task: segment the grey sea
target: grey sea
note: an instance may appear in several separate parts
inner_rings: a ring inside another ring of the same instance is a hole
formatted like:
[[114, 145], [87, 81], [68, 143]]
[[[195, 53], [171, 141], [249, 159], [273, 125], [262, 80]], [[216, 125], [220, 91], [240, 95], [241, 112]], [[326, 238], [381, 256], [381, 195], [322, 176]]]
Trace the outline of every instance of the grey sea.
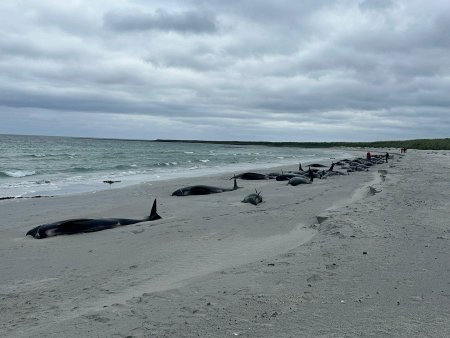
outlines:
[[239, 172], [247, 169], [270, 167], [301, 162], [307, 164], [318, 160], [351, 156], [344, 150], [335, 149], [313, 149], [249, 145], [241, 146], [231, 145], [191, 143], [100, 139], [37, 136], [0, 135], [0, 197], [23, 197], [57, 195], [87, 192], [110, 188], [108, 184], [102, 182], [106, 180], [121, 181], [114, 184], [113, 187], [121, 187], [134, 184], [182, 177], [199, 176], [224, 172]]

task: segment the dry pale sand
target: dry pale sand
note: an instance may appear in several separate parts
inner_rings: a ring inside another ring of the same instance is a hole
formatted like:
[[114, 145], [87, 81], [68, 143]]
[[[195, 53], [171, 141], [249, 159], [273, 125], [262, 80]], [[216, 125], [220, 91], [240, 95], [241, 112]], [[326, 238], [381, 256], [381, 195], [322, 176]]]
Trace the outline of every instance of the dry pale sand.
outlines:
[[[450, 152], [409, 151], [405, 157], [396, 156], [390, 163], [376, 166], [365, 172], [319, 180], [310, 185], [286, 186], [286, 182], [266, 181], [238, 181], [243, 188], [236, 191], [206, 196], [174, 197], [169, 195], [178, 187], [199, 183], [232, 187], [228, 175], [223, 175], [153, 183], [87, 194], [41, 199], [0, 201], [0, 337], [285, 337], [351, 337], [355, 336], [450, 337], [450, 210]], [[42, 223], [80, 217], [116, 217], [141, 218], [147, 216], [154, 197], [158, 197], [158, 212], [164, 219], [88, 234], [55, 237], [39, 240], [24, 236], [27, 230]], [[261, 190], [265, 202], [257, 206], [241, 203], [242, 198], [256, 189]]]

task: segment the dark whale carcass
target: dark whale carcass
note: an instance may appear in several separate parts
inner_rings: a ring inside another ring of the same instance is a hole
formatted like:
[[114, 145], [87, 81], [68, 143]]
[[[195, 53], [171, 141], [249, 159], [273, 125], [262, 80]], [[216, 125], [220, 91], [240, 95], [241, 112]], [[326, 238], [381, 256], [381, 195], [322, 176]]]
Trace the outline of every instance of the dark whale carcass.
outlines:
[[302, 184], [310, 184], [312, 183], [312, 179], [308, 179], [303, 177], [293, 177], [288, 181], [288, 185], [296, 186]]
[[250, 203], [254, 205], [256, 205], [262, 202], [262, 199], [261, 192], [258, 193], [255, 189], [256, 193], [248, 194], [242, 201], [244, 203]]
[[232, 188], [223, 188], [211, 186], [204, 185], [200, 185], [190, 186], [178, 189], [172, 193], [172, 196], [180, 196], [201, 195], [205, 195], [225, 192], [228, 191], [232, 191], [241, 188], [237, 186], [236, 178], [234, 178], [234, 187]]
[[276, 181], [287, 181], [294, 177], [304, 177], [304, 175], [293, 173], [283, 173], [280, 175], [276, 176]]
[[236, 176], [234, 177], [239, 178], [245, 180], [265, 180], [269, 179], [269, 175], [259, 173], [249, 172], [245, 172], [247, 173], [243, 173]]
[[106, 218], [96, 219], [72, 219], [41, 225], [34, 228], [27, 232], [27, 236], [29, 235], [37, 239], [40, 239], [48, 237], [63, 235], [70, 235], [80, 233], [94, 232], [142, 222], [153, 221], [161, 218], [157, 213], [156, 204], [156, 200], [155, 198], [150, 214], [147, 218], [141, 219]]
[[315, 163], [311, 164], [309, 164], [308, 167], [320, 168], [325, 167], [326, 167], [326, 165]]

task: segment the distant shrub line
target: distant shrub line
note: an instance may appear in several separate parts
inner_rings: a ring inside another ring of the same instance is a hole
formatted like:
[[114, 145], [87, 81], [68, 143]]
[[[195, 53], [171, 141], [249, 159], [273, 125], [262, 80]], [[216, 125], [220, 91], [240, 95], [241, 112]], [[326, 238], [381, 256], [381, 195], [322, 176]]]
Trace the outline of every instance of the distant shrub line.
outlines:
[[404, 147], [408, 149], [433, 150], [450, 150], [450, 138], [445, 138], [443, 139], [417, 139], [411, 140], [389, 141], [361, 142], [278, 142], [248, 141], [214, 141], [192, 140], [181, 140], [159, 139], [154, 141], [159, 142], [172, 142], [195, 143], [217, 144], [236, 145], [259, 145], [277, 147], [292, 147], [315, 148], [346, 147], [377, 148], [400, 148]]

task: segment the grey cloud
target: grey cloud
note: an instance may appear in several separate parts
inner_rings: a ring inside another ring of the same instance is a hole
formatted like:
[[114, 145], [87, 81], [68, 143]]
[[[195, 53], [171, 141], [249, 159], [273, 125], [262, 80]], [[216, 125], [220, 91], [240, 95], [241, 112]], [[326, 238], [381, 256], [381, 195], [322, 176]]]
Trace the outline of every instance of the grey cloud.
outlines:
[[[303, 22], [311, 14], [330, 4], [330, 0], [320, 0], [284, 1], [260, 0], [256, 3], [252, 0], [233, 0], [229, 1], [217, 0], [200, 0], [202, 7], [214, 10], [220, 13], [224, 13], [233, 17], [270, 25], [274, 24], [279, 27], [283, 25], [287, 25], [293, 28]], [[198, 3], [198, 0], [190, 0], [192, 4]]]
[[214, 33], [217, 29], [217, 24], [215, 19], [211, 14], [194, 11], [178, 12], [170, 13], [164, 10], [160, 9], [153, 13], [133, 11], [122, 11], [116, 10], [106, 13], [104, 17], [104, 22], [107, 27], [117, 31], [144, 31], [151, 30], [172, 31], [186, 33]]
[[32, 13], [33, 13], [32, 18], [40, 27], [49, 27], [50, 29], [59, 30], [66, 34], [83, 37], [85, 39], [89, 39], [93, 32], [98, 32], [101, 27], [99, 12], [100, 10], [98, 1], [97, 3], [91, 2], [87, 4], [83, 4], [80, 2], [69, 2], [47, 3], [44, 1], [40, 2], [31, 3], [27, 10]]
[[36, 60], [41, 58], [46, 59], [56, 59], [54, 60], [62, 59], [69, 61], [79, 59], [85, 55], [85, 51], [81, 49], [74, 40], [72, 44], [69, 44], [67, 40], [65, 46], [57, 46], [46, 41], [41, 41], [24, 36], [4, 36], [0, 41], [0, 49], [3, 57], [8, 56], [17, 57]]
[[377, 1], [369, 0], [364, 0], [360, 5], [361, 9], [376, 10], [388, 8], [393, 6], [393, 1], [391, 0], [375, 0]]
[[45, 92], [34, 90], [7, 88], [1, 88], [0, 95], [0, 101], [2, 106], [17, 108], [31, 108], [52, 110], [65, 111], [85, 111], [92, 112], [99, 111], [120, 112], [129, 107], [124, 100], [108, 98], [96, 93], [81, 92], [79, 93], [67, 92], [63, 93], [51, 92]]
[[16, 88], [0, 87], [0, 107], [18, 109], [35, 109], [52, 111], [67, 112], [82, 112], [94, 114], [99, 113], [121, 114], [124, 115], [131, 114], [155, 116], [192, 118], [222, 116], [221, 112], [216, 110], [212, 110], [213, 105], [205, 105], [200, 102], [187, 105], [183, 102], [178, 104], [174, 98], [173, 102], [162, 102], [152, 99], [146, 99], [140, 96], [137, 98], [133, 98], [125, 96], [118, 96], [116, 92], [98, 92], [86, 90], [73, 91], [61, 89], [63, 90], [42, 91], [37, 89]]
[[226, 67], [232, 67], [236, 61], [233, 58], [219, 55], [213, 51], [202, 51], [185, 49], [176, 52], [168, 53], [164, 53], [161, 55], [150, 55], [145, 58], [146, 61], [158, 67], [165, 68], [187, 68], [199, 72], [208, 72], [223, 69]]
[[[5, 122], [0, 127], [1, 132], [19, 132], [25, 120], [19, 112], [27, 112], [28, 118], [64, 126], [66, 116], [78, 128], [76, 132], [86, 136], [85, 123], [76, 123], [77, 115], [95, 125], [102, 125], [112, 135], [91, 135], [125, 137], [114, 133], [120, 130], [119, 119], [131, 129], [142, 130], [142, 125], [155, 123], [160, 126], [159, 137], [179, 138], [300, 140], [365, 139], [447, 136], [450, 129], [449, 107], [450, 45], [448, 35], [450, 7], [446, 2], [435, 1], [433, 6], [416, 0], [380, 1], [347, 0], [343, 1], [226, 1], [155, 0], [151, 5], [146, 1], [114, 1], [114, 9], [108, 1], [91, 2], [80, 0], [66, 5], [62, 2], [44, 0], [24, 8], [20, 2], [3, 11], [5, 4], [0, 4], [0, 115]], [[33, 124], [28, 122], [24, 132], [30, 133]], [[150, 134], [142, 132], [142, 138], [152, 138]], [[44, 129], [45, 123], [36, 123]]]

